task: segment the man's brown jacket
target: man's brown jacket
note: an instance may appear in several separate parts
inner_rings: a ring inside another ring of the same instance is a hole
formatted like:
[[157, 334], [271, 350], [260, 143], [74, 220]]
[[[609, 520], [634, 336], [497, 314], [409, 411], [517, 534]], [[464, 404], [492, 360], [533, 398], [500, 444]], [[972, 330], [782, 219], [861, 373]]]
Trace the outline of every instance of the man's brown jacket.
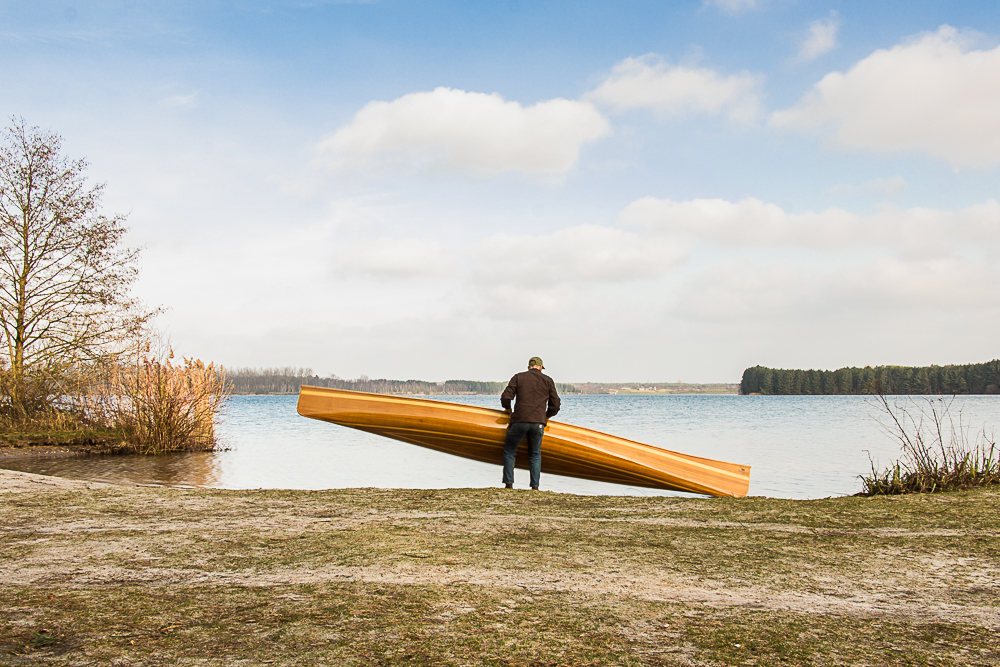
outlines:
[[560, 400], [553, 380], [536, 368], [514, 375], [501, 395], [501, 403], [504, 408], [509, 410], [511, 406], [511, 400], [517, 397], [510, 422], [547, 423], [548, 418], [556, 415], [560, 408]]

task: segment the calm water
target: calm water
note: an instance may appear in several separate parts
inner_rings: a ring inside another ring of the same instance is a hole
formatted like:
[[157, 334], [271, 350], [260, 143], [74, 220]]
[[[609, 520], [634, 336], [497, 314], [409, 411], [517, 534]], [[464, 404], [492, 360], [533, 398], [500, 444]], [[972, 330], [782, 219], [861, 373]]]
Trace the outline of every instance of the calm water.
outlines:
[[[898, 445], [878, 428], [876, 406], [857, 396], [770, 396], [566, 395], [559, 420], [682, 452], [752, 465], [750, 495], [795, 498], [814, 498], [851, 494], [860, 489], [857, 476], [870, 470], [867, 451], [884, 464], [898, 456]], [[240, 489], [251, 488], [317, 489], [358, 487], [413, 488], [497, 487], [500, 481], [500, 466], [474, 462], [296, 415], [296, 396], [237, 396], [232, 399], [220, 429], [227, 451], [157, 457], [88, 457], [0, 462], [0, 466], [30, 472], [99, 481], [168, 484]], [[1000, 426], [1000, 396], [965, 396], [956, 398], [951, 411], [976, 428]], [[667, 492], [543, 475], [542, 489], [581, 494], [682, 495]], [[499, 403], [496, 396], [454, 396], [442, 400], [492, 407]], [[527, 487], [527, 471], [516, 470], [516, 487]]]

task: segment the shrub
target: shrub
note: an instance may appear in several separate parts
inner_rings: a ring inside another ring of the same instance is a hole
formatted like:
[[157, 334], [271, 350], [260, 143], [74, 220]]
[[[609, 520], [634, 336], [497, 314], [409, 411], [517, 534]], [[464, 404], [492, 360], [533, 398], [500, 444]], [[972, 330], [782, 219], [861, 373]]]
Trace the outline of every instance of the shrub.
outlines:
[[77, 399], [78, 393], [71, 397], [69, 393], [78, 390], [81, 378], [76, 373], [77, 369], [65, 369], [61, 372], [49, 373], [41, 369], [31, 369], [26, 372], [17, 373], [0, 362], [0, 429], [6, 432], [68, 432], [91, 428]]
[[215, 422], [227, 397], [224, 369], [197, 359], [183, 358], [180, 364], [173, 363], [173, 351], [165, 355], [152, 354], [148, 351], [127, 364], [119, 362], [107, 365], [91, 410], [95, 418], [111, 427], [127, 445], [142, 454], [156, 454], [179, 451], [211, 450], [216, 446]]
[[883, 418], [879, 423], [883, 430], [901, 443], [902, 457], [888, 468], [879, 471], [871, 461], [871, 475], [861, 475], [863, 489], [858, 495], [864, 496], [953, 491], [985, 486], [1000, 485], [1000, 455], [993, 437], [987, 434], [985, 427], [972, 438], [970, 426], [964, 422], [961, 411], [955, 416], [951, 410], [954, 398], [928, 398], [920, 403], [911, 398], [902, 402], [896, 401], [891, 404], [884, 394], [878, 393], [874, 400], [883, 413]]

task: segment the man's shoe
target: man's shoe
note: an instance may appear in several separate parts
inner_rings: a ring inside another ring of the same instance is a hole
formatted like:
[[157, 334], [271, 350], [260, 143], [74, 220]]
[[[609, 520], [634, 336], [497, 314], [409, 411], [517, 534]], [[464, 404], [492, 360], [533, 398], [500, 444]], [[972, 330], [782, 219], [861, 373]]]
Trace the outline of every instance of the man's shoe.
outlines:
[[532, 486], [531, 489], [536, 491], [540, 489], [539, 488], [538, 486]]
[[513, 484], [511, 483], [506, 483], [505, 486], [506, 489], [513, 489]]

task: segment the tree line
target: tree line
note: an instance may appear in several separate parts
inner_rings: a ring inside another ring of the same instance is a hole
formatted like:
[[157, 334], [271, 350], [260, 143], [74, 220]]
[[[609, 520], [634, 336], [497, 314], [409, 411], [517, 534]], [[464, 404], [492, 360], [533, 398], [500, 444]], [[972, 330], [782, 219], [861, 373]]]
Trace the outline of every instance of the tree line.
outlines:
[[759, 366], [748, 368], [744, 371], [740, 387], [740, 394], [799, 395], [822, 394], [1000, 394], [1000, 360], [993, 360], [986, 363], [921, 367], [887, 366], [846, 367], [831, 371], [817, 370], [776, 369]]
[[[453, 395], [470, 394], [499, 395], [506, 386], [507, 382], [460, 380], [450, 380], [440, 383], [416, 380], [371, 379], [364, 375], [356, 379], [342, 379], [335, 375], [320, 377], [309, 368], [279, 367], [275, 368], [239, 368], [227, 371], [226, 377], [232, 394], [296, 394], [303, 385], [385, 394]], [[571, 384], [557, 383], [557, 390], [561, 393], [579, 393], [578, 389]]]

